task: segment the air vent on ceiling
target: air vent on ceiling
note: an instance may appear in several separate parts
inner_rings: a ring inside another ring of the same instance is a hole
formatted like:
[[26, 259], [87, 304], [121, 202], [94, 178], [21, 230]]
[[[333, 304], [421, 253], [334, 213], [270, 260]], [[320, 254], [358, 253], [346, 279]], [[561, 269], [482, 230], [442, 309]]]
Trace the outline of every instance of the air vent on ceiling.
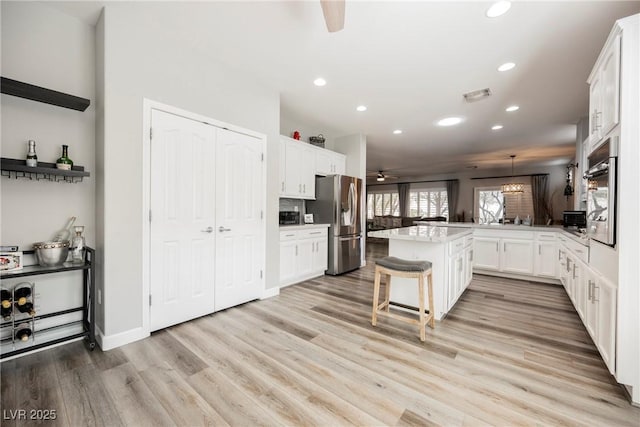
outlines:
[[492, 91], [488, 88], [484, 88], [486, 89], [477, 90], [473, 91], [463, 94], [463, 96], [466, 102], [475, 102], [481, 100], [490, 96]]

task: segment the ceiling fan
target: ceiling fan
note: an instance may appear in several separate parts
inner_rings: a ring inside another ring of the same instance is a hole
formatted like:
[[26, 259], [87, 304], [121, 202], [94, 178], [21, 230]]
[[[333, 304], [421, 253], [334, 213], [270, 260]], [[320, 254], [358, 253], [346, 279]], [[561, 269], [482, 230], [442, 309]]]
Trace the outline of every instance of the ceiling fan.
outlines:
[[323, 12], [326, 25], [329, 32], [336, 32], [341, 30], [344, 28], [345, 6], [345, 0], [320, 0], [321, 5]]
[[391, 175], [385, 173], [381, 170], [378, 171], [373, 171], [367, 172], [367, 177], [371, 177], [371, 178], [375, 177], [377, 182], [383, 182], [389, 179], [391, 180], [399, 178], [397, 176]]

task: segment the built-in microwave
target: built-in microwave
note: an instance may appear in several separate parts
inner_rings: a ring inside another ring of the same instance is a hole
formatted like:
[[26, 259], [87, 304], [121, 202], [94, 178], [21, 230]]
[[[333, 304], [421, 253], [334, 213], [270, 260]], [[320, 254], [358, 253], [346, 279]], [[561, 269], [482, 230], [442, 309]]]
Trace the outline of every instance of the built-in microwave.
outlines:
[[611, 137], [605, 141], [588, 156], [588, 170], [584, 176], [587, 181], [587, 233], [592, 239], [614, 247], [616, 243], [616, 201], [617, 193], [616, 188], [617, 173], [616, 169], [618, 160], [617, 155], [618, 137]]

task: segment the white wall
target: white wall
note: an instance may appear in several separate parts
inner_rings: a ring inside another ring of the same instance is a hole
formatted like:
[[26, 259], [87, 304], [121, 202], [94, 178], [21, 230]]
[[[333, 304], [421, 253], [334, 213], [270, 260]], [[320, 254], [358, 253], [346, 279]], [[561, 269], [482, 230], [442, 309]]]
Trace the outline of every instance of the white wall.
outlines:
[[[475, 177], [509, 176], [512, 171], [508, 170], [492, 170], [479, 172], [475, 171], [470, 172], [464, 171], [458, 174], [442, 175], [428, 175], [407, 179], [406, 182], [415, 182], [414, 186], [429, 188], [445, 188], [444, 179], [459, 179], [460, 183], [457, 213], [465, 212], [465, 220], [469, 221], [469, 213], [473, 211], [474, 187], [498, 186], [511, 180], [511, 178], [481, 179], [470, 179]], [[566, 166], [554, 166], [552, 167], [526, 168], [518, 168], [515, 174], [549, 174], [549, 194], [553, 196], [553, 212], [555, 220], [562, 220], [562, 211], [573, 209], [573, 197], [567, 198], [562, 194], [565, 186]], [[382, 185], [368, 184], [369, 191], [374, 192], [378, 189], [397, 188], [397, 184], [390, 182]], [[515, 177], [512, 181], [530, 183], [530, 177]], [[419, 183], [419, 181], [436, 181], [425, 183]], [[405, 182], [405, 179], [399, 181]]]
[[104, 239], [97, 244], [105, 250], [103, 275], [105, 323], [103, 331], [107, 337], [116, 337], [136, 331], [142, 324], [141, 306], [143, 298], [141, 287], [142, 267], [142, 171], [142, 118], [144, 97], [262, 133], [267, 134], [267, 261], [266, 282], [268, 287], [277, 287], [279, 278], [278, 222], [279, 96], [277, 90], [261, 85], [253, 78], [216, 61], [215, 52], [198, 52], [196, 47], [180, 41], [174, 35], [185, 31], [184, 23], [168, 9], [153, 3], [108, 3], [103, 13], [104, 39], [104, 152], [98, 155], [102, 164], [100, 202], [104, 207]]
[[71, 216], [77, 216], [76, 225], [84, 225], [87, 244], [95, 246], [95, 216], [94, 197], [95, 179], [94, 156], [95, 99], [94, 86], [94, 32], [92, 27], [47, 6], [33, 2], [12, 2], [2, 1], [1, 10], [2, 76], [89, 99], [92, 103], [86, 111], [81, 112], [6, 95], [1, 95], [2, 119], [2, 157], [25, 159], [27, 151], [27, 140], [36, 140], [36, 149], [39, 161], [54, 162], [61, 154], [61, 144], [69, 145], [69, 156], [76, 165], [84, 166], [92, 176], [77, 184], [18, 179], [0, 178], [2, 231], [1, 244], [18, 244], [23, 250], [31, 249], [34, 242], [50, 239], [55, 231], [63, 227]]
[[296, 112], [286, 108], [282, 104], [280, 107], [280, 134], [286, 136], [293, 137], [293, 131], [299, 131], [301, 136], [301, 140], [308, 141], [309, 136], [315, 136], [322, 134], [325, 138], [325, 148], [334, 150], [336, 138], [344, 133], [333, 128], [323, 124], [319, 121], [313, 119], [300, 117]]

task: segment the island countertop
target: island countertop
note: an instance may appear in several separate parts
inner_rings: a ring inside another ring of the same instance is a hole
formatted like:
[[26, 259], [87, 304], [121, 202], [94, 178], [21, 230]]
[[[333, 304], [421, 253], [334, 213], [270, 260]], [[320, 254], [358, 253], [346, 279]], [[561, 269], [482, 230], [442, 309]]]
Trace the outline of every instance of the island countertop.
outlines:
[[428, 225], [418, 225], [409, 227], [372, 231], [367, 234], [371, 237], [395, 240], [405, 240], [425, 242], [443, 243], [451, 241], [463, 236], [473, 234], [472, 228], [432, 226]]

